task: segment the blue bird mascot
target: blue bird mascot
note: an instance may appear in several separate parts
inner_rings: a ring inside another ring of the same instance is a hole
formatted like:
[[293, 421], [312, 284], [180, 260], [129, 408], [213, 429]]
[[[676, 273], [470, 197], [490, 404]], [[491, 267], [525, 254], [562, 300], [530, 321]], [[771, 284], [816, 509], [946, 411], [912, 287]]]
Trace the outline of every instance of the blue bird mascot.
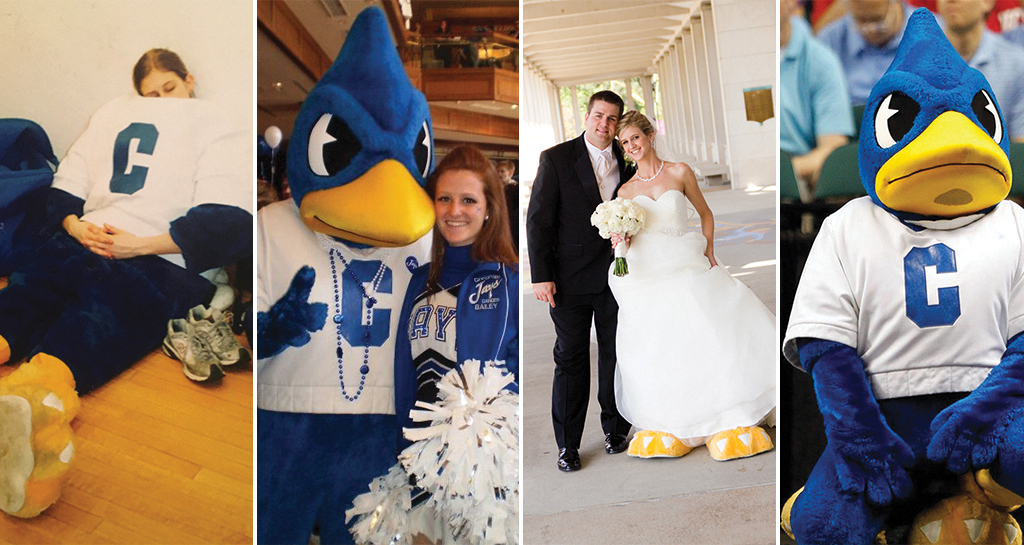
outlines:
[[423, 95], [412, 87], [401, 64], [383, 12], [371, 6], [357, 16], [338, 58], [310, 93], [297, 116], [290, 144], [287, 170], [294, 200], [271, 204], [258, 213], [257, 401], [258, 405], [258, 543], [305, 543], [316, 526], [322, 543], [349, 543], [352, 539], [344, 523], [344, 512], [373, 479], [386, 472], [396, 462], [398, 427], [395, 414], [394, 351], [399, 312], [412, 271], [427, 259], [434, 217], [432, 203], [423, 189], [433, 161], [433, 144], [428, 105]]
[[865, 110], [859, 142], [859, 172], [868, 196], [851, 201], [823, 223], [803, 271], [784, 345], [785, 358], [811, 375], [828, 442], [804, 487], [788, 500], [782, 512], [782, 527], [800, 543], [870, 544], [904, 512], [905, 543], [1021, 543], [1020, 528], [1010, 513], [1024, 502], [1024, 270], [1024, 210], [1005, 199], [1011, 187], [1007, 131], [995, 96], [983, 75], [965, 64], [926, 9], [914, 11], [892, 64], [873, 89]]

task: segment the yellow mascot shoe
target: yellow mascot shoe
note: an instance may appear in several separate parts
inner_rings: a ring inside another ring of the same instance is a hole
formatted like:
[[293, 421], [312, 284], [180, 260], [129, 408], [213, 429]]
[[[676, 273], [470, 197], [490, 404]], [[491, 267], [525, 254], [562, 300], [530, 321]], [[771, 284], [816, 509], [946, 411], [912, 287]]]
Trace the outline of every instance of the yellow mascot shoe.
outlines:
[[75, 452], [74, 435], [70, 425], [80, 406], [71, 373], [61, 361], [48, 355], [38, 354], [7, 377], [0, 379], [0, 511], [19, 517], [27, 518], [36, 516], [56, 501], [60, 495], [63, 478], [68, 469]]
[[3, 336], [0, 336], [0, 364], [6, 363], [10, 360], [11, 354], [10, 348], [9, 344]]
[[980, 544], [1021, 545], [1021, 528], [1012, 516], [1005, 512], [993, 509], [973, 497], [968, 492], [944, 500], [922, 513], [915, 519], [908, 540], [911, 545], [954, 544]]
[[792, 531], [791, 518], [792, 509], [796, 499], [805, 488], [802, 487], [788, 499], [783, 508], [780, 517], [780, 525], [782, 529], [790, 538], [795, 540], [795, 537]]
[[685, 445], [673, 435], [665, 432], [644, 430], [636, 433], [629, 444], [628, 455], [640, 458], [673, 457], [680, 457], [690, 452], [692, 448]]
[[993, 479], [989, 470], [985, 469], [974, 473], [974, 481], [985, 496], [987, 503], [999, 510], [1010, 512], [1014, 511], [1024, 504], [1024, 498], [1001, 486]]
[[756, 426], [752, 427], [742, 427], [717, 433], [706, 443], [712, 458], [718, 461], [724, 461], [748, 457], [774, 449], [774, 447], [767, 433], [763, 428]]

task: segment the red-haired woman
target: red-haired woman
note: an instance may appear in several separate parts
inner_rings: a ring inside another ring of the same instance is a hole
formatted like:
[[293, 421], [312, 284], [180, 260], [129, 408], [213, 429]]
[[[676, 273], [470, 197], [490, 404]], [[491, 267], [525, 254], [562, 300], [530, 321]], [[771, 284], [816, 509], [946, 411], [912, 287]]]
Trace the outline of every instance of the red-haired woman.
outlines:
[[503, 187], [493, 164], [474, 146], [461, 146], [452, 150], [440, 163], [428, 181], [426, 189], [434, 203], [436, 218], [430, 263], [414, 271], [400, 317], [396, 350], [396, 413], [403, 425], [409, 426], [408, 415], [415, 401], [435, 402], [437, 397], [437, 381], [451, 369], [472, 359], [481, 361], [500, 360], [518, 378], [518, 338], [519, 292], [518, 260], [512, 244]]

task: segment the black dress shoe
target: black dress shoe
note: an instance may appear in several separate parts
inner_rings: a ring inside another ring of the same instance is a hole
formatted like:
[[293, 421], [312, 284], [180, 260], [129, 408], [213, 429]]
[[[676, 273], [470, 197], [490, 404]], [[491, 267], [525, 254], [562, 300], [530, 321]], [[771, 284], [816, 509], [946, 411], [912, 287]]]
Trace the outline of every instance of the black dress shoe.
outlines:
[[615, 454], [623, 452], [627, 449], [629, 444], [628, 437], [624, 435], [610, 433], [606, 435], [606, 440], [605, 449], [608, 454]]
[[577, 448], [568, 448], [568, 447], [560, 449], [557, 463], [559, 470], [567, 472], [581, 470], [581, 463]]

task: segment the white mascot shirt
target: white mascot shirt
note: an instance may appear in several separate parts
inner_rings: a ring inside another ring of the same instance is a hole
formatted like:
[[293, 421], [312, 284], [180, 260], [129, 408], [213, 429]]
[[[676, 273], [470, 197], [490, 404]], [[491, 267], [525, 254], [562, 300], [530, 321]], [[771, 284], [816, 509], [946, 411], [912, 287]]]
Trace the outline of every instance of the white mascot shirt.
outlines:
[[[101, 227], [106, 223], [141, 237], [155, 236], [168, 233], [172, 221], [185, 215], [191, 207], [203, 204], [222, 204], [252, 211], [251, 149], [251, 133], [226, 123], [213, 105], [198, 99], [148, 98], [132, 95], [115, 99], [100, 108], [92, 117], [86, 130], [76, 141], [60, 164], [54, 178], [53, 186], [85, 200], [83, 219]], [[180, 253], [161, 256], [180, 266], [185, 266]]]
[[915, 232], [870, 200], [867, 196], [852, 201], [825, 220], [808, 258], [795, 299], [784, 346], [786, 359], [798, 366], [796, 338], [815, 338], [835, 341], [853, 347], [862, 358], [876, 398], [882, 399], [951, 392], [966, 392], [975, 389], [999, 362], [1009, 338], [1024, 330], [1024, 272], [1022, 266], [1024, 210], [1009, 201], [1001, 202], [993, 211], [967, 226], [949, 230], [926, 229]]
[[[305, 264], [315, 269], [316, 277], [308, 302], [327, 304], [327, 318], [323, 328], [312, 333], [310, 342], [300, 347], [287, 347], [277, 355], [257, 361], [257, 406], [262, 409], [285, 412], [343, 414], [394, 414], [394, 353], [399, 317], [412, 270], [428, 260], [431, 238], [429, 233], [410, 246], [398, 248], [372, 248], [356, 250], [326, 238], [320, 238], [302, 222], [294, 201], [289, 199], [266, 206], [257, 213], [258, 261], [257, 311], [265, 312], [286, 293], [296, 273]], [[376, 299], [368, 322], [366, 301], [363, 290]], [[364, 340], [369, 327], [371, 339], [369, 349]], [[364, 376], [366, 386], [359, 392], [360, 379]], [[366, 357], [368, 373], [360, 373]], [[346, 269], [346, 263], [353, 268], [355, 279]], [[379, 276], [376, 289], [372, 281]]]

